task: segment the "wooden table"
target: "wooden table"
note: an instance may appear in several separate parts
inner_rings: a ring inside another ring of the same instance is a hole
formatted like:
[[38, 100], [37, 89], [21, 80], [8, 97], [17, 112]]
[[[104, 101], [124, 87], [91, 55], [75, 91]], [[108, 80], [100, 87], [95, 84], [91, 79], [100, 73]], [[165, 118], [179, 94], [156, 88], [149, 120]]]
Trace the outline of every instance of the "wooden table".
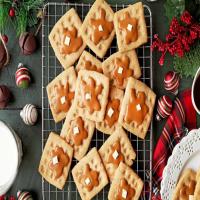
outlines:
[[[13, 100], [6, 109], [0, 111], [0, 119], [10, 124], [17, 133], [21, 139], [23, 144], [23, 152], [24, 154], [22, 163], [20, 167], [18, 175], [12, 187], [9, 192], [11, 194], [15, 194], [19, 189], [32, 190], [35, 194], [35, 199], [42, 200], [41, 187], [41, 178], [37, 171], [38, 166], [41, 154], [41, 132], [42, 134], [41, 125], [41, 108], [42, 102], [41, 93], [42, 89], [41, 85], [42, 81], [41, 49], [41, 35], [38, 36], [39, 48], [36, 53], [30, 56], [23, 56], [20, 52], [18, 40], [15, 35], [15, 32], [11, 30], [8, 34], [9, 39], [8, 46], [11, 57], [10, 64], [0, 72], [0, 84], [5, 84], [10, 88], [14, 96]], [[163, 38], [167, 31], [167, 20], [164, 14], [164, 8], [163, 6], [164, 0], [159, 0], [153, 3], [149, 3], [144, 0], [145, 4], [149, 5], [152, 11], [153, 19], [153, 32], [159, 34]], [[161, 68], [158, 64], [158, 59], [160, 55], [154, 52], [153, 56], [154, 90], [158, 97], [166, 93], [163, 88], [163, 78], [165, 73], [172, 68], [170, 57], [167, 60], [167, 65]], [[33, 76], [33, 82], [28, 89], [24, 90], [17, 88], [15, 81], [15, 72], [19, 62], [21, 62], [28, 66]], [[20, 111], [26, 103], [30, 103], [36, 105], [39, 111], [39, 118], [38, 123], [34, 126], [26, 126], [22, 121], [19, 115]], [[155, 144], [163, 126], [164, 122], [155, 123], [154, 124], [154, 139], [153, 143]], [[181, 82], [180, 91], [187, 87], [191, 87], [191, 79], [182, 79]], [[109, 0], [110, 3], [132, 3], [135, 1], [127, 0]], [[90, 3], [94, 1], [84, 0], [79, 0], [75, 2]]]

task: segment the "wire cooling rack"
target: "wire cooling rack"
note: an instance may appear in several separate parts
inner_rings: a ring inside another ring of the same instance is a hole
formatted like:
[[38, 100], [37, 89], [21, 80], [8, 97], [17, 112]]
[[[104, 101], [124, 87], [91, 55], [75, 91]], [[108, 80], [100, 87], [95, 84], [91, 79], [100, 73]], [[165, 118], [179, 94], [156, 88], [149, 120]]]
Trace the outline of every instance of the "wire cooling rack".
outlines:
[[[42, 26], [42, 75], [43, 79], [42, 84], [42, 106], [43, 110], [42, 115], [42, 148], [43, 148], [48, 138], [50, 132], [53, 131], [60, 133], [63, 123], [64, 122], [56, 124], [53, 119], [50, 109], [47, 96], [46, 89], [47, 84], [63, 71], [63, 69], [58, 60], [57, 60], [48, 40], [48, 35], [55, 24], [64, 13], [71, 8], [74, 7], [83, 21], [92, 4], [66, 3], [47, 3], [44, 8], [45, 17]], [[144, 188], [140, 199], [143, 200], [151, 199], [152, 183], [152, 177], [151, 173], [152, 169], [152, 123], [146, 137], [144, 140], [140, 139], [132, 134], [128, 133], [129, 137], [136, 152], [137, 158], [132, 167], [138, 174], [144, 182]], [[149, 7], [145, 5], [144, 8], [146, 21], [148, 32], [148, 43], [142, 46], [137, 49], [138, 58], [142, 69], [142, 74], [141, 81], [142, 81], [152, 88], [153, 86], [152, 61], [152, 54], [150, 48], [152, 41], [152, 15]], [[81, 199], [78, 193], [76, 186], [70, 173], [66, 184], [63, 190], [60, 190], [46, 182], [43, 178], [42, 180], [42, 190], [43, 200], [76, 200]], [[99, 133], [96, 129], [90, 147], [90, 148], [95, 146], [99, 149], [108, 136], [102, 133]], [[108, 184], [94, 199], [107, 199], [109, 188]], [[116, 39], [115, 38], [104, 59], [117, 51]], [[113, 10], [117, 11], [127, 6], [128, 5], [112, 5]], [[72, 162], [72, 168], [77, 162], [74, 158]], [[89, 49], [86, 50], [93, 54]]]

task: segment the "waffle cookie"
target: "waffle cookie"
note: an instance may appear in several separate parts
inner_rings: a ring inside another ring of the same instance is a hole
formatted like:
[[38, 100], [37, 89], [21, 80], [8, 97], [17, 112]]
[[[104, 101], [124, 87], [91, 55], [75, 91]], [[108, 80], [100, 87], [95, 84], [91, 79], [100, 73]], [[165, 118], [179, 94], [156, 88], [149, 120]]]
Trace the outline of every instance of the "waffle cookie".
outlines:
[[122, 104], [120, 113], [119, 118], [119, 123], [126, 129], [137, 136], [143, 139], [145, 138], [149, 126], [152, 118], [154, 106], [155, 104], [156, 96], [152, 90], [146, 85], [140, 81], [133, 78], [129, 78], [128, 81], [124, 97]]
[[132, 5], [131, 5], [124, 9], [120, 10], [114, 14], [114, 24], [117, 37], [117, 41], [118, 47], [120, 52], [122, 52], [134, 49], [147, 42], [148, 38], [147, 37], [147, 31], [145, 19], [143, 6], [141, 2], [139, 2]]
[[[194, 198], [191, 200], [196, 200], [200, 199], [200, 169], [199, 169], [196, 174], [196, 185], [193, 197], [192, 195], [190, 195]], [[190, 200], [190, 196], [189, 199]]]
[[138, 200], [141, 194], [143, 187], [143, 182], [133, 170], [125, 164], [121, 162], [117, 170], [116, 171], [115, 175], [110, 188], [108, 196], [108, 200], [116, 200], [121, 199], [134, 200]]
[[58, 188], [62, 190], [67, 179], [72, 159], [73, 153], [73, 148], [64, 141], [61, 137], [56, 134], [52, 132], [51, 132], [45, 146], [41, 159], [39, 167], [39, 172], [43, 177], [45, 179], [51, 184]]
[[115, 132], [116, 128], [117, 130], [119, 126], [121, 126], [118, 122], [119, 114], [121, 107], [122, 102], [124, 93], [123, 90], [121, 90], [115, 87], [111, 87], [110, 89], [108, 101], [106, 108], [105, 117], [104, 115], [104, 120], [100, 122], [96, 123], [96, 128], [100, 131], [104, 133], [109, 134], [109, 135]]
[[97, 148], [93, 148], [85, 157], [81, 159], [79, 163], [72, 169], [72, 174], [82, 200], [89, 200], [93, 198], [96, 195], [108, 184], [108, 180], [107, 175], [100, 157], [96, 149]]
[[102, 67], [102, 63], [95, 57], [88, 52], [86, 51], [84, 51], [81, 56], [76, 67], [77, 71], [81, 71], [79, 70], [84, 69], [94, 71], [101, 73], [103, 73]]
[[114, 37], [115, 33], [113, 20], [114, 16], [114, 13], [110, 6], [109, 6], [105, 0], [96, 0], [87, 15], [81, 27], [81, 34], [84, 40], [89, 47], [98, 57], [103, 58], [107, 51]]
[[105, 142], [99, 150], [100, 155], [102, 159], [108, 175], [111, 181], [113, 180], [115, 173], [121, 161], [122, 162], [123, 162], [130, 166], [133, 164], [133, 160], [137, 157], [136, 156], [135, 152], [128, 137], [123, 129], [124, 128], [118, 128]]
[[54, 26], [49, 36], [49, 40], [52, 47], [58, 60], [59, 60], [61, 64], [65, 69], [69, 67], [75, 63], [75, 62], [80, 56], [84, 49], [85, 49], [86, 45], [81, 36], [79, 31], [82, 24], [82, 23], [79, 17], [74, 8], [71, 8], [70, 10], [66, 12], [66, 14], [62, 16], [59, 20]]
[[104, 61], [102, 65], [103, 71], [104, 74], [110, 78], [110, 79], [113, 83], [113, 85], [121, 89], [127, 88], [126, 87], [128, 78], [131, 77], [133, 77], [137, 79], [140, 78], [141, 74], [141, 71], [137, 56], [135, 50], [133, 50], [131, 51], [124, 52], [122, 53], [118, 52], [113, 54]]
[[172, 200], [187, 199], [189, 199], [189, 196], [194, 194], [196, 183], [196, 172], [191, 169], [186, 169], [181, 175], [180, 179], [179, 179], [176, 187], [173, 193], [173, 195]]
[[99, 122], [103, 120], [105, 112], [108, 99], [109, 87], [109, 80], [107, 77], [100, 73], [92, 71], [86, 70], [80, 70], [78, 74], [78, 78], [76, 84], [75, 100], [75, 104], [74, 108], [75, 112], [76, 113], [83, 117], [93, 121], [95, 122]]
[[70, 67], [57, 76], [56, 78], [47, 85], [47, 92], [50, 108], [52, 112], [53, 117], [56, 123], [60, 121], [65, 118], [67, 113], [71, 106], [74, 98], [75, 92], [76, 73], [75, 72], [74, 67]]
[[67, 115], [61, 131], [61, 137], [63, 137], [66, 141], [68, 143], [74, 148], [74, 157], [78, 160], [80, 160], [86, 153], [88, 149], [94, 132], [95, 126], [94, 122], [93, 122], [82, 117], [78, 115], [73, 112], [73, 110], [74, 112], [73, 105]]

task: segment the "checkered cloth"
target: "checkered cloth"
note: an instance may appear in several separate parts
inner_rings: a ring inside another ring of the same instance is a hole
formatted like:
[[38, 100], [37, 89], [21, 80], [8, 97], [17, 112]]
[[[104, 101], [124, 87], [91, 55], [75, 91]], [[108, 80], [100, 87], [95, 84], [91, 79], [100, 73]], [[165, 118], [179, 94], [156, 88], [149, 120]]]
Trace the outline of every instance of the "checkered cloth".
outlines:
[[152, 200], [159, 200], [161, 199], [160, 194], [160, 183], [162, 179], [162, 176], [163, 170], [167, 163], [167, 161], [173, 150], [173, 149], [178, 142], [184, 137], [187, 131], [186, 132], [186, 127], [189, 130], [196, 128], [196, 113], [192, 104], [191, 95], [191, 90], [187, 89], [180, 94], [178, 98], [175, 99], [172, 112], [170, 116], [168, 118], [162, 132], [154, 151], [153, 158], [153, 193]]

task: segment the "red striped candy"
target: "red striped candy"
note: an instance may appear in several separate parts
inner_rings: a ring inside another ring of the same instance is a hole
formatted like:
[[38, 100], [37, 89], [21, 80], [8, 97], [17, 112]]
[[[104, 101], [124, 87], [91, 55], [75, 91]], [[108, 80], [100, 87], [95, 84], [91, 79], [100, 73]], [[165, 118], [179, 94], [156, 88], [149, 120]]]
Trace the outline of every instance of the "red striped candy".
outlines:
[[164, 80], [164, 86], [166, 90], [174, 94], [175, 95], [179, 94], [178, 93], [178, 89], [180, 82], [180, 78], [179, 74], [173, 71], [170, 71], [166, 73]]
[[172, 101], [168, 96], [164, 95], [165, 96], [160, 97], [158, 101], [157, 109], [157, 113], [156, 118], [158, 121], [162, 119], [160, 118], [165, 118], [169, 116], [171, 114], [172, 108]]

